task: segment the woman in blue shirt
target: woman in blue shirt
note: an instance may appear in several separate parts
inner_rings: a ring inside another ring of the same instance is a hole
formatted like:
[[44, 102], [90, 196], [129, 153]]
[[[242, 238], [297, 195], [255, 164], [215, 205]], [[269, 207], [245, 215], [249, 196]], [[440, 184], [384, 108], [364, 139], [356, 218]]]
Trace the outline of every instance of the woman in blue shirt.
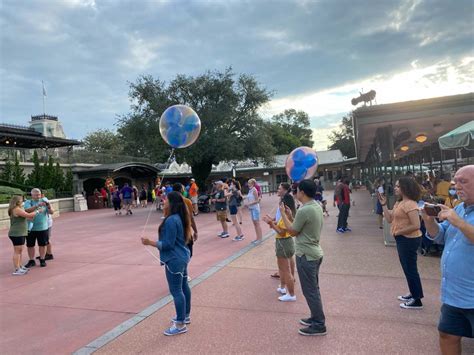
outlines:
[[180, 193], [174, 191], [169, 193], [164, 204], [164, 213], [166, 217], [159, 227], [158, 231], [159, 237], [157, 242], [153, 241], [147, 238], [142, 238], [142, 244], [156, 247], [160, 252], [160, 258], [161, 264], [165, 266], [165, 271], [169, 289], [174, 301], [176, 312], [176, 318], [173, 318], [173, 326], [165, 330], [164, 334], [170, 336], [187, 332], [186, 324], [190, 324], [191, 294], [187, 279], [188, 274], [187, 268], [190, 258], [190, 253], [187, 244], [192, 240], [192, 233], [190, 216], [183, 199]]

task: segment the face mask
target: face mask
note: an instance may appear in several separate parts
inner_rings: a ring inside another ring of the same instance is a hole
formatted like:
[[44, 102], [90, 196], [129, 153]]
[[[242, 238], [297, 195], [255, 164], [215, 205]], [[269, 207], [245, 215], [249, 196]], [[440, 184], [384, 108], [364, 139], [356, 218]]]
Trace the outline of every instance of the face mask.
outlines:
[[450, 195], [452, 196], [456, 195], [456, 190], [452, 189], [450, 189], [449, 192]]

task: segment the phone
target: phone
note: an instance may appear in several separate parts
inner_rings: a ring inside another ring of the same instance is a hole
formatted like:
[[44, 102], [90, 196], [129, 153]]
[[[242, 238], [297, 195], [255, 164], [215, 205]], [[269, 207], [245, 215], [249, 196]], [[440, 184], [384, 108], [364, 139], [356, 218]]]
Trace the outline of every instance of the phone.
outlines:
[[441, 211], [441, 207], [437, 205], [433, 204], [429, 204], [425, 203], [424, 208], [425, 211], [428, 216], [430, 216], [437, 217], [440, 211]]

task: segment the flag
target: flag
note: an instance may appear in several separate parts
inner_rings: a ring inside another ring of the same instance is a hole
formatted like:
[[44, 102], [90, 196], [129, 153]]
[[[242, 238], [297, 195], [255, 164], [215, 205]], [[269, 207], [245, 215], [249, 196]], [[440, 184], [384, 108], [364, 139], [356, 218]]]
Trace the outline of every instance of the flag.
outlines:
[[43, 96], [46, 97], [47, 97], [46, 91], [43, 80], [42, 82], [42, 86]]

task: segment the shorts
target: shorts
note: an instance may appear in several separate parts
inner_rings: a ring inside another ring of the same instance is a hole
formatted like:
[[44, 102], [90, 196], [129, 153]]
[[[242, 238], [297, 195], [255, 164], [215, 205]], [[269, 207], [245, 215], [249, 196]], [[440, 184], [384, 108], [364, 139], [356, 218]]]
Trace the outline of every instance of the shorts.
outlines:
[[192, 202], [192, 204], [198, 204], [198, 198], [197, 196], [193, 196], [190, 198]]
[[238, 213], [238, 209], [237, 206], [229, 206], [230, 215], [236, 215]]
[[120, 210], [121, 208], [121, 201], [119, 200], [113, 200], [113, 206], [115, 211]]
[[295, 245], [294, 240], [291, 236], [286, 238], [276, 238], [275, 241], [275, 248], [276, 256], [281, 258], [285, 258], [288, 259], [294, 256], [295, 252]]
[[26, 236], [26, 241], [27, 247], [35, 247], [37, 241], [39, 247], [45, 246], [49, 243], [49, 239], [48, 230], [45, 230], [41, 231], [31, 231], [29, 232], [27, 238]]
[[25, 242], [26, 237], [24, 236], [19, 236], [21, 237], [15, 236], [9, 236], [9, 237], [12, 242], [14, 246], [22, 246], [26, 243]]
[[130, 205], [132, 204], [132, 200], [131, 198], [125, 199], [124, 197], [123, 201], [125, 205]]
[[251, 208], [253, 209], [249, 209], [252, 221], [256, 221], [260, 220], [260, 209], [258, 208]]
[[227, 215], [227, 211], [225, 210], [218, 210], [216, 214], [217, 220], [222, 222], [226, 222]]
[[463, 337], [474, 338], [474, 309], [464, 309], [455, 307], [445, 304], [441, 305], [441, 312], [438, 326], [438, 330], [441, 332], [457, 336]]

